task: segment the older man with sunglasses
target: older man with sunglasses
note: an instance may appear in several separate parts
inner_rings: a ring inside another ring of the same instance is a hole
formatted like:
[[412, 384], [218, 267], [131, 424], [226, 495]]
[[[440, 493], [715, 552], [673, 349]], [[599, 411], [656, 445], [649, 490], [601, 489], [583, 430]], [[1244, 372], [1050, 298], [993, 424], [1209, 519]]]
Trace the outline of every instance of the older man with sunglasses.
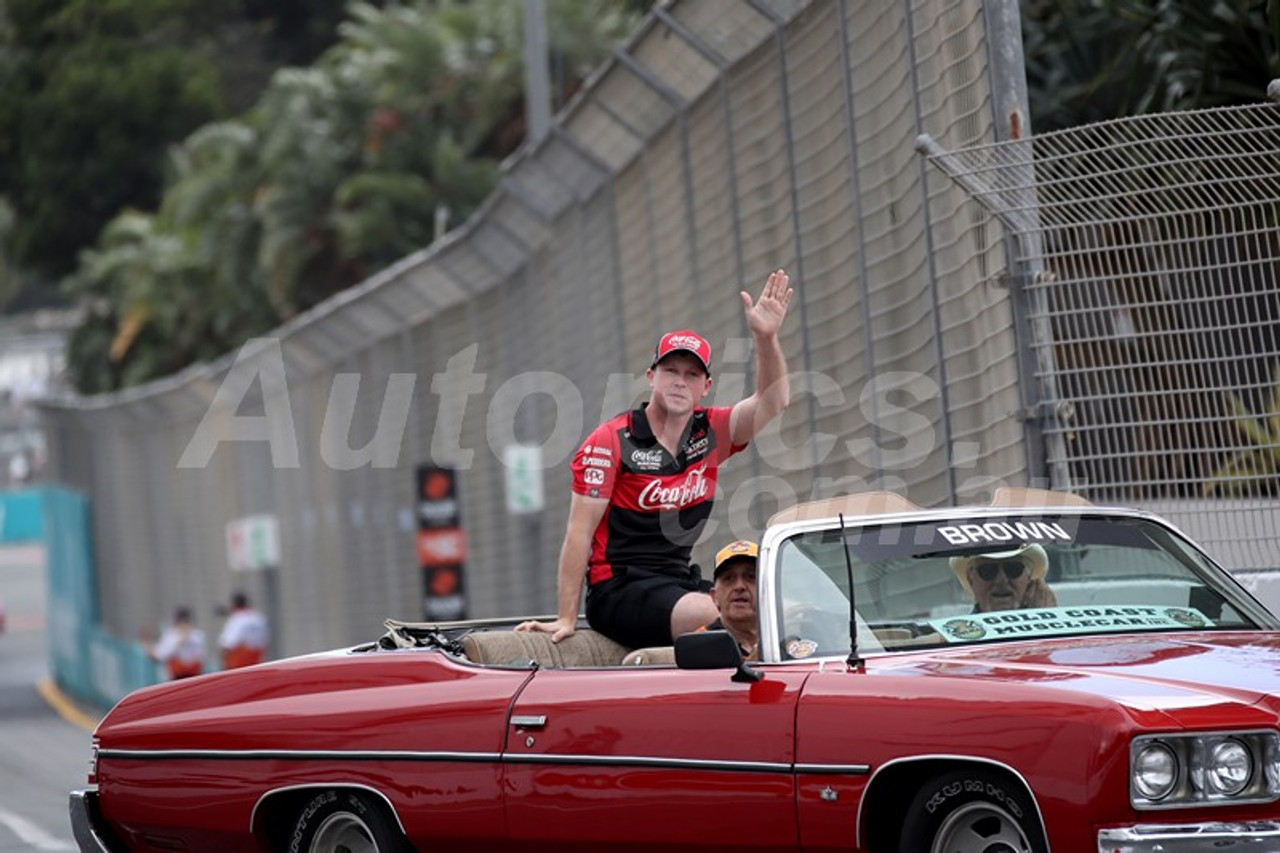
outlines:
[[1033, 543], [1001, 551], [952, 557], [949, 562], [963, 588], [972, 595], [975, 601], [974, 613], [1028, 608], [1056, 606], [1056, 596], [1044, 581], [1048, 568], [1048, 557], [1042, 546]]

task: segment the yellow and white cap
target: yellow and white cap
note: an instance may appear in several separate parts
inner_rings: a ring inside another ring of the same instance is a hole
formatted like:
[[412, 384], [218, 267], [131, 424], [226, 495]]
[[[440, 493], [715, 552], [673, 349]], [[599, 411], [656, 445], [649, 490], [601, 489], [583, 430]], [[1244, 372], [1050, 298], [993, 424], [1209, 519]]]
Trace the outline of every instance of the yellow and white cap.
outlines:
[[713, 579], [719, 575], [723, 567], [731, 560], [741, 558], [747, 558], [753, 560], [758, 559], [758, 544], [750, 540], [737, 540], [722, 547], [716, 554], [713, 575]]

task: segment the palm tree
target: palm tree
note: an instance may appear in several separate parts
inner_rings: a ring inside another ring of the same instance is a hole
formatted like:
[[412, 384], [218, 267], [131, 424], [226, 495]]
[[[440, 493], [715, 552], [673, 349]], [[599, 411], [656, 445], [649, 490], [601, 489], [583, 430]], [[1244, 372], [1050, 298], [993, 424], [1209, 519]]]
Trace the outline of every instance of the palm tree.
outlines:
[[211, 359], [239, 343], [246, 336], [268, 329], [279, 320], [266, 299], [257, 262], [261, 226], [253, 208], [262, 169], [258, 159], [258, 134], [251, 125], [237, 120], [206, 125], [174, 150], [172, 157], [174, 177], [165, 195], [158, 219], [170, 230], [190, 235], [195, 265], [202, 271], [199, 298], [190, 308], [199, 314], [184, 328], [191, 339], [184, 339], [180, 346], [200, 359]]
[[[90, 308], [84, 333], [74, 336], [71, 349], [75, 359], [71, 366], [76, 382], [111, 387], [127, 386], [173, 370], [184, 357], [170, 346], [135, 346], [144, 334], [155, 343], [171, 339], [182, 320], [183, 309], [190, 301], [189, 292], [193, 275], [199, 274], [189, 247], [180, 236], [157, 229], [154, 215], [130, 211], [119, 215], [109, 223], [100, 238], [98, 247], [84, 252], [77, 273], [65, 282], [68, 292]], [[101, 363], [86, 370], [83, 359], [98, 359]]]
[[[203, 126], [173, 150], [170, 182], [156, 216], [133, 212], [114, 220], [85, 258], [68, 288], [92, 307], [68, 354], [80, 391], [104, 390], [154, 378], [198, 359], [213, 358], [432, 241], [437, 208], [448, 208], [458, 220], [472, 214], [495, 184], [499, 159], [512, 150], [494, 142], [519, 136], [494, 131], [519, 111], [523, 78], [523, 11], [508, 0], [422, 1], [378, 6], [353, 3], [339, 41], [310, 68], [278, 70], [257, 106], [240, 119]], [[583, 77], [632, 26], [638, 13], [624, 0], [552, 1], [553, 45], [574, 82]]]

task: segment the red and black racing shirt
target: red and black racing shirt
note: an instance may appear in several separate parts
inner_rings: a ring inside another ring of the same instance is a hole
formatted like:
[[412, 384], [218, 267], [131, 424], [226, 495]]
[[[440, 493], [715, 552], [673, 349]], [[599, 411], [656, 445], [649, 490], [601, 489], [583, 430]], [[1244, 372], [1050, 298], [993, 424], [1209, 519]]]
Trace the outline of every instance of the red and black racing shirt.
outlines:
[[587, 581], [593, 585], [614, 577], [613, 566], [631, 566], [685, 577], [694, 546], [713, 507], [719, 464], [746, 446], [731, 446], [728, 407], [695, 408], [674, 457], [656, 440], [643, 407], [613, 418], [596, 428], [579, 448], [572, 463], [574, 492], [611, 501], [593, 537]]

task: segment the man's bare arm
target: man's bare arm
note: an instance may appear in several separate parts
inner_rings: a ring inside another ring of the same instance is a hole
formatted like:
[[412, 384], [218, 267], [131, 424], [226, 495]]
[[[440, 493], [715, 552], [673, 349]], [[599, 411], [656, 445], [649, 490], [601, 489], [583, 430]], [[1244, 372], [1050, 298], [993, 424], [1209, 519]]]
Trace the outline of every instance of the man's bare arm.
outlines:
[[521, 623], [515, 630], [550, 632], [555, 643], [575, 633], [583, 586], [588, 566], [592, 537], [609, 505], [607, 500], [573, 493], [571, 500], [566, 532], [559, 559], [558, 578], [558, 612], [556, 621], [547, 623], [532, 621]]
[[748, 324], [753, 334], [756, 372], [754, 393], [734, 406], [730, 418], [731, 441], [736, 445], [745, 445], [767, 424], [776, 417], [790, 404], [790, 389], [786, 360], [777, 336], [794, 291], [789, 285], [789, 276], [780, 268], [770, 275], [758, 300], [753, 304], [750, 294], [744, 291], [741, 295]]

